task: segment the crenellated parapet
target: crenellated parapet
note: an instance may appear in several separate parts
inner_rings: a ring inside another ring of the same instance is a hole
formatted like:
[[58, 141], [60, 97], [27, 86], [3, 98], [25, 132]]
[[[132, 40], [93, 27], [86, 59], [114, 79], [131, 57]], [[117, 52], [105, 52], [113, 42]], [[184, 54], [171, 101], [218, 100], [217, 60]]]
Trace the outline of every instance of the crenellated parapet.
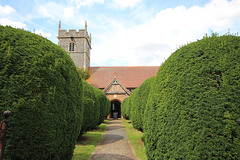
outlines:
[[85, 20], [85, 29], [79, 29], [78, 31], [75, 29], [71, 29], [68, 31], [65, 29], [61, 29], [61, 21], [59, 21], [58, 38], [57, 36], [58, 40], [60, 38], [73, 38], [71, 37], [78, 38], [84, 38], [86, 39], [88, 43], [90, 48], [91, 48], [91, 34], [89, 35], [87, 31], [87, 23]]
[[58, 45], [62, 47], [65, 51], [69, 53], [69, 54], [73, 60], [76, 66], [80, 68], [87, 69], [90, 65], [90, 50], [92, 49], [91, 46], [91, 33], [89, 37], [89, 35], [87, 31], [87, 23], [85, 20], [85, 29], [79, 29], [78, 31], [75, 29], [71, 29], [68, 31], [64, 29], [61, 29], [61, 21], [59, 22], [58, 35]]

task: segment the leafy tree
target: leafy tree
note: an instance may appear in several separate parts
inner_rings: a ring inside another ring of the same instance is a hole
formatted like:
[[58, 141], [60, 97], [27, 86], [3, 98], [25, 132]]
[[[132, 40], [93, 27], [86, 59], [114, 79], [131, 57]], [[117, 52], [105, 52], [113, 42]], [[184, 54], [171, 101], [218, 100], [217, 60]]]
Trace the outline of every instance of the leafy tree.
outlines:
[[88, 70], [84, 70], [83, 68], [76, 67], [79, 74], [82, 79], [87, 80], [89, 77], [90, 79], [90, 74]]

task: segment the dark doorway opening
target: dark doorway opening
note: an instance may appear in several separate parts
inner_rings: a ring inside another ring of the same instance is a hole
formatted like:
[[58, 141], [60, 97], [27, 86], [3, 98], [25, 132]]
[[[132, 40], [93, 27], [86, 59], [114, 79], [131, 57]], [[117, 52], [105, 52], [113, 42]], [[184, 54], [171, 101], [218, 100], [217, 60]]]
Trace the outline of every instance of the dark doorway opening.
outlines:
[[111, 104], [111, 109], [110, 118], [121, 118], [121, 103], [118, 101], [112, 101]]

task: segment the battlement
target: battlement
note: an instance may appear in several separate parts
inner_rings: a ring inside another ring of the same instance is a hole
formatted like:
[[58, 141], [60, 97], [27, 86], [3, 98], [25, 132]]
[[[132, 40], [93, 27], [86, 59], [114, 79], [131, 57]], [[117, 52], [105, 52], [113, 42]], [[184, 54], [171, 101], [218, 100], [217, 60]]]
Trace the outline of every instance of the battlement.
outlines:
[[59, 32], [58, 36], [61, 37], [72, 37], [70, 36], [79, 37], [86, 37], [86, 35], [89, 39], [90, 38], [87, 31], [84, 29], [79, 29], [79, 31], [76, 31], [76, 29], [71, 29], [68, 31], [64, 29], [63, 30], [59, 30]]
[[61, 21], [59, 22], [58, 37], [57, 36], [58, 40], [60, 38], [72, 38], [70, 37], [79, 38], [86, 38], [86, 39], [90, 46], [91, 46], [91, 33], [89, 37], [89, 35], [87, 31], [87, 22], [85, 22], [85, 29], [79, 29], [79, 31], [78, 31], [75, 29], [71, 29], [68, 31], [65, 29], [61, 29]]
[[75, 29], [71, 29], [68, 31], [65, 29], [61, 29], [61, 21], [59, 21], [58, 36], [58, 45], [62, 47], [70, 56], [74, 62], [74, 63], [77, 67], [82, 68], [85, 70], [87, 70], [90, 65], [90, 60], [91, 40], [91, 33], [89, 37], [87, 30], [87, 23], [85, 20], [85, 29], [79, 29], [78, 31]]

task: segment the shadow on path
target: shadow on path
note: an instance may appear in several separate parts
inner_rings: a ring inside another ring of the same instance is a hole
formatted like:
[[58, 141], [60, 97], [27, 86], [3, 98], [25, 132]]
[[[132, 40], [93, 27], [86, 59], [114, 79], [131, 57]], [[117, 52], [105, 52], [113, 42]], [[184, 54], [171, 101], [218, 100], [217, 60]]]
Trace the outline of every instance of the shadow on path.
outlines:
[[95, 160], [99, 159], [104, 160], [137, 160], [137, 159], [130, 145], [130, 143], [127, 136], [126, 131], [120, 119], [116, 120], [110, 120], [108, 125], [107, 126], [106, 131], [103, 135], [100, 141], [97, 145], [89, 160]]
[[91, 160], [135, 160], [126, 156], [115, 154], [97, 154], [93, 155]]

